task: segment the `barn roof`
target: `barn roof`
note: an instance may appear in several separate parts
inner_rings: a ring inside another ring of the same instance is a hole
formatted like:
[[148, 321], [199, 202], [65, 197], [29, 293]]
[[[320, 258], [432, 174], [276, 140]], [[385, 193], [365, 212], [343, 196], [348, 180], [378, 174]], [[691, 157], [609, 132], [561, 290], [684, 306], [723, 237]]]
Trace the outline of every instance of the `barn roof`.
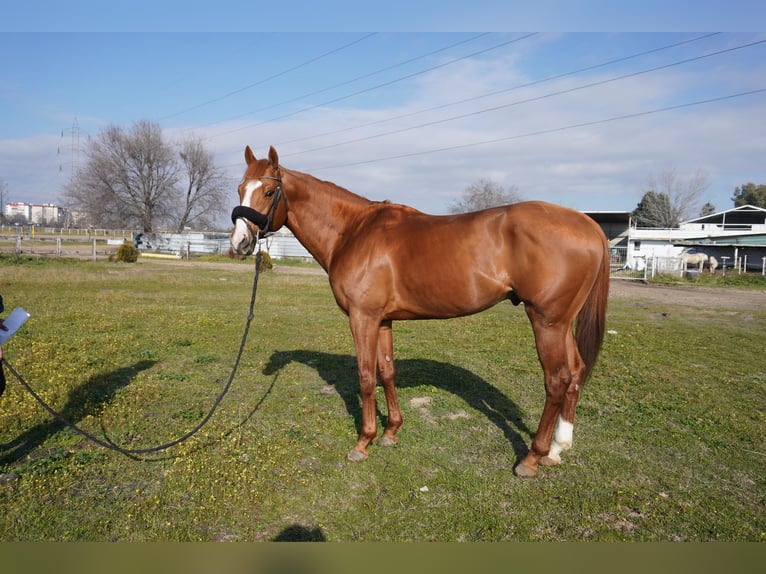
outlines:
[[741, 206], [688, 220], [682, 223], [707, 223], [721, 225], [745, 225], [762, 224], [766, 223], [766, 209], [751, 205]]
[[599, 223], [607, 223], [611, 224], [618, 223], [628, 225], [631, 220], [631, 212], [623, 211], [586, 211], [584, 213]]

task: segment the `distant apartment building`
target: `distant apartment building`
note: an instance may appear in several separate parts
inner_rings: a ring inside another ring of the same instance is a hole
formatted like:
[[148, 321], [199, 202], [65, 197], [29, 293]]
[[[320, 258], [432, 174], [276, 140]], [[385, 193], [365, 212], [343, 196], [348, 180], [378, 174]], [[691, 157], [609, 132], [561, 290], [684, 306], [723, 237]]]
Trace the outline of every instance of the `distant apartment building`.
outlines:
[[31, 206], [25, 203], [20, 203], [10, 202], [5, 204], [3, 214], [9, 221], [30, 221], [30, 208]]
[[61, 225], [67, 220], [67, 209], [53, 204], [46, 204], [38, 205], [21, 202], [10, 202], [5, 204], [3, 213], [6, 219], [13, 222], [55, 226]]

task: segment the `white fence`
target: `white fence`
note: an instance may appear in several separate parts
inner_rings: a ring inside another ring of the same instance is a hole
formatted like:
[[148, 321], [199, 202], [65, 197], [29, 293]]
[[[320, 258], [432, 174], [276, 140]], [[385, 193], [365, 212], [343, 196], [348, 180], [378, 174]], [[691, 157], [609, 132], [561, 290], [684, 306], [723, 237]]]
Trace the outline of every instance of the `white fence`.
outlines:
[[[126, 241], [135, 245], [141, 254], [175, 258], [188, 258], [201, 255], [228, 255], [230, 246], [228, 233], [209, 232], [165, 233], [121, 232], [112, 233], [66, 234], [54, 237], [31, 233], [8, 235], [0, 233], [0, 253], [63, 257], [90, 258], [94, 260], [114, 255], [121, 244]], [[312, 256], [288, 230], [280, 230], [280, 232], [262, 240], [260, 247], [274, 259], [293, 258], [308, 260], [313, 260]]]
[[661, 274], [673, 275], [680, 277], [684, 272], [682, 257], [644, 255], [638, 256], [631, 256], [628, 251], [628, 247], [610, 247], [610, 257], [611, 277], [617, 279], [640, 280], [645, 281]]
[[313, 257], [297, 239], [294, 235], [285, 229], [281, 229], [276, 233], [263, 240], [261, 247], [274, 259], [292, 258], [294, 259], [313, 260]]
[[75, 239], [56, 237], [29, 237], [0, 235], [0, 253], [13, 254], [17, 256], [26, 255], [82, 258], [89, 258], [95, 261], [99, 258], [107, 258], [116, 254], [119, 247], [124, 241], [123, 239], [93, 238], [89, 239], [83, 238]]
[[[228, 254], [230, 246], [228, 233], [179, 233], [135, 233], [134, 244], [142, 253], [156, 253], [172, 255], [179, 257], [190, 257], [196, 255], [224, 255]], [[281, 230], [273, 235], [261, 240], [261, 248], [268, 253], [273, 259], [294, 258], [312, 260], [312, 256], [288, 230]]]
[[229, 246], [228, 235], [217, 233], [167, 233], [163, 232], [153, 233], [137, 232], [133, 238], [133, 245], [142, 253], [157, 253], [182, 257], [189, 257], [193, 255], [225, 255], [228, 251]]
[[[87, 233], [63, 233], [57, 237], [26, 234], [0, 234], [0, 253], [28, 254], [63, 257], [67, 256], [96, 258], [112, 256], [123, 241], [130, 241], [144, 254], [154, 253], [177, 258], [187, 258], [199, 255], [227, 255], [230, 247], [228, 233], [218, 232], [156, 233], [148, 234], [123, 230], [98, 230], [98, 234], [92, 230]], [[657, 256], [643, 252], [638, 254], [627, 247], [610, 247], [611, 278], [646, 281], [660, 274], [682, 276], [684, 271], [682, 258], [677, 256]], [[261, 240], [261, 247], [274, 259], [292, 258], [312, 261], [313, 257], [288, 230], [282, 229], [277, 233]], [[766, 256], [756, 260], [754, 266], [746, 254], [739, 257], [718, 256], [718, 273], [753, 271], [755, 266], [759, 264], [761, 273], [766, 276]], [[697, 271], [693, 267], [690, 272]]]

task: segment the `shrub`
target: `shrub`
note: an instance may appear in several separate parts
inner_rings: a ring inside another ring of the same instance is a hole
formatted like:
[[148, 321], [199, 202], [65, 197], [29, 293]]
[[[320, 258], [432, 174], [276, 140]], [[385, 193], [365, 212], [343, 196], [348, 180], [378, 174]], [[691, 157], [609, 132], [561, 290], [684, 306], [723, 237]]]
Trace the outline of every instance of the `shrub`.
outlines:
[[268, 252], [262, 250], [261, 255], [262, 256], [259, 270], [262, 272], [263, 271], [269, 270], [273, 268], [273, 263], [271, 258]]
[[129, 263], [133, 263], [137, 261], [138, 257], [138, 251], [135, 246], [131, 243], [125, 242], [118, 248], [116, 257], [117, 261]]

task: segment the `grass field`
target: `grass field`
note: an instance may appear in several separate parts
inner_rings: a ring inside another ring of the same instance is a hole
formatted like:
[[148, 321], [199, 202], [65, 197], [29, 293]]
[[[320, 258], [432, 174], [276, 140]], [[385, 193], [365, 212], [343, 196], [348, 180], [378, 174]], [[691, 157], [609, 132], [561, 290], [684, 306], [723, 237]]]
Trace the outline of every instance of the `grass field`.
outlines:
[[[766, 308], [733, 309], [666, 304], [659, 308], [634, 300], [612, 299], [603, 353], [579, 405], [574, 448], [563, 455], [564, 463], [529, 481], [513, 477], [512, 469], [534, 433], [545, 396], [529, 324], [522, 310], [506, 304], [461, 320], [395, 323], [399, 395], [405, 421], [395, 448], [373, 447], [366, 463], [346, 462], [361, 420], [351, 335], [322, 275], [299, 273], [278, 267], [262, 275], [250, 337], [233, 387], [208, 425], [193, 439], [158, 455], [137, 460], [96, 446], [49, 417], [13, 379], [0, 403], [0, 540], [185, 541], [317, 540], [340, 541], [579, 541], [766, 540], [766, 358]], [[87, 430], [127, 447], [140, 448], [169, 441], [197, 424], [228, 379], [245, 323], [252, 282], [252, 266], [207, 263], [34, 261], [1, 258], [0, 287], [8, 311], [22, 305], [33, 317], [4, 347], [6, 358], [48, 402]], [[379, 394], [380, 421], [385, 420], [385, 403]]]

